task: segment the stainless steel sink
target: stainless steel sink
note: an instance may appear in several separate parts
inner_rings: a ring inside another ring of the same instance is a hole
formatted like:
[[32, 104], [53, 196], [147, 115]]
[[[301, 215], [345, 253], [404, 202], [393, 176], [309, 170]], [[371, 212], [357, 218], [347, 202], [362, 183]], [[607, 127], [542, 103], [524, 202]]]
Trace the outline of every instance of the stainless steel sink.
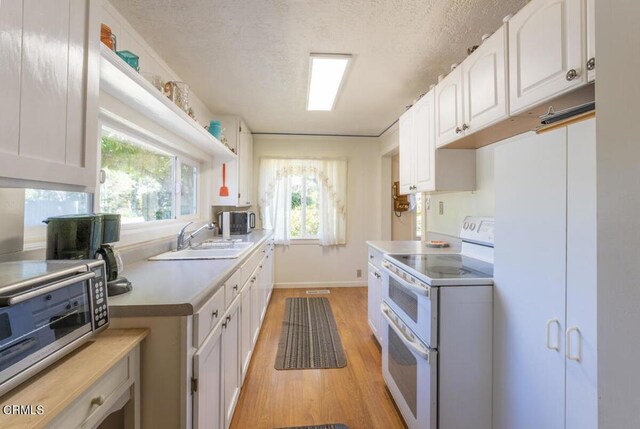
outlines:
[[183, 250], [166, 252], [148, 259], [153, 260], [199, 260], [222, 259], [235, 259], [247, 252], [253, 246], [254, 242], [230, 242], [219, 240], [209, 240], [194, 246]]

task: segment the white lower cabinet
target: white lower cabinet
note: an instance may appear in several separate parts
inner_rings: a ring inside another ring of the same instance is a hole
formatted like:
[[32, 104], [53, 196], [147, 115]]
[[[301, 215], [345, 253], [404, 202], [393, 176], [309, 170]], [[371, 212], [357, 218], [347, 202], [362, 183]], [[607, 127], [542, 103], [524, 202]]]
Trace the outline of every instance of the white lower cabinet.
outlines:
[[253, 347], [252, 336], [252, 326], [251, 322], [252, 310], [252, 284], [249, 280], [243, 287], [241, 294], [241, 306], [240, 310], [241, 314], [240, 337], [241, 363], [241, 372], [242, 382], [243, 382], [247, 372], [252, 354]]
[[589, 429], [597, 427], [597, 417], [596, 302], [597, 294], [596, 251], [596, 201], [595, 118], [539, 135], [531, 133], [501, 145], [495, 150], [495, 216], [496, 228], [495, 251], [494, 355], [494, 429], [532, 428], [559, 429]]
[[252, 303], [251, 320], [251, 331], [252, 345], [255, 345], [259, 334], [261, 321], [262, 305], [263, 300], [260, 288], [261, 280], [261, 273], [259, 268], [257, 267], [249, 281], [252, 287], [251, 298]]
[[382, 342], [382, 318], [380, 309], [380, 305], [382, 302], [382, 276], [380, 267], [377, 267], [371, 263], [368, 263], [368, 322], [373, 334], [380, 343]]
[[193, 401], [193, 425], [194, 429], [210, 428], [219, 428], [223, 427], [223, 420], [221, 396], [222, 373], [221, 372], [221, 359], [222, 325], [218, 324], [216, 328], [212, 330], [200, 348], [194, 356], [194, 380], [197, 380], [197, 388], [195, 385]]
[[240, 345], [239, 341], [240, 335], [240, 300], [237, 298], [228, 310], [222, 324], [222, 338], [221, 342], [222, 352], [222, 359], [221, 359], [224, 400], [224, 417], [225, 421], [224, 428], [229, 428], [240, 392], [240, 367], [241, 363], [240, 358]]

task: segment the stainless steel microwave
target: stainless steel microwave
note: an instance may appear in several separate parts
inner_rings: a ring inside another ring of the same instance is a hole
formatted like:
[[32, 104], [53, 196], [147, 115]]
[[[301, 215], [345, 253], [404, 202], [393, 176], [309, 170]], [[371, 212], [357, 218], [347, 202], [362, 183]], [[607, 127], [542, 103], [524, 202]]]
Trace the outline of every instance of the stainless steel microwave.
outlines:
[[[255, 228], [255, 213], [248, 211], [229, 211], [230, 227], [230, 234], [235, 235], [244, 235], [250, 233], [253, 228]], [[221, 234], [224, 229], [223, 221], [223, 211], [218, 214], [218, 224], [220, 228]]]
[[52, 261], [25, 261], [0, 263], [0, 396], [76, 348], [92, 337], [95, 333], [106, 328], [109, 322], [104, 261], [100, 260], [56, 260]]

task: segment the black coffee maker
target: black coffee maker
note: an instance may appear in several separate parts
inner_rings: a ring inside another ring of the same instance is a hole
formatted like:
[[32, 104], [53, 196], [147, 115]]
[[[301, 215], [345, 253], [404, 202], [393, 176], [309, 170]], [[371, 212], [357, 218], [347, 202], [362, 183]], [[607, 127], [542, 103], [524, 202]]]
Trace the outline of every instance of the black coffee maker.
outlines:
[[59, 259], [104, 259], [106, 268], [107, 286], [108, 296], [118, 295], [132, 290], [131, 284], [125, 277], [118, 277], [118, 273], [122, 271], [122, 261], [111, 244], [120, 240], [120, 214], [82, 214], [51, 217], [44, 221], [47, 225], [47, 245], [46, 256], [48, 260]]

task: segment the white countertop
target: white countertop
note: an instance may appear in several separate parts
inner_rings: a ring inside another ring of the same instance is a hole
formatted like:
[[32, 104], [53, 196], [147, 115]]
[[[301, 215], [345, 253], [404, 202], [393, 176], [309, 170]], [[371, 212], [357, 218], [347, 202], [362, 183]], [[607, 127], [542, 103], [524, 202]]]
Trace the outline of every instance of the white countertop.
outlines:
[[233, 237], [254, 242], [254, 246], [242, 256], [236, 259], [155, 261], [143, 260], [127, 266], [123, 275], [132, 283], [133, 291], [108, 298], [110, 315], [112, 317], [184, 316], [194, 314], [223, 284], [252, 253], [272, 235], [272, 231], [254, 230], [250, 234]]
[[461, 240], [457, 237], [456, 237], [429, 232], [428, 235], [428, 240], [443, 240], [450, 243], [450, 247], [444, 248], [431, 248], [426, 246], [423, 242], [418, 240], [412, 241], [367, 241], [367, 245], [385, 254], [407, 254], [460, 253], [461, 247]]

